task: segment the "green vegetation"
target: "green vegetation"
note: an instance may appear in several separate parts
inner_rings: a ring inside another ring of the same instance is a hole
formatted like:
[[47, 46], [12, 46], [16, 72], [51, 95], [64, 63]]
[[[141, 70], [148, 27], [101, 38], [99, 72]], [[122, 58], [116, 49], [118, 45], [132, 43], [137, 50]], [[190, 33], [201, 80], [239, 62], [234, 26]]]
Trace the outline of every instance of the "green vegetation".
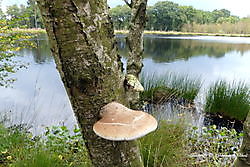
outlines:
[[32, 35], [36, 34], [39, 35], [47, 33], [46, 32], [46, 31], [47, 30], [38, 28], [36, 30], [35, 28], [29, 29], [25, 28], [27, 29], [12, 28], [14, 29], [11, 29], [11, 32], [15, 33], [28, 34]]
[[219, 166], [222, 167], [227, 167], [231, 165], [236, 157], [237, 152], [239, 151], [243, 135], [242, 133], [238, 133], [233, 129], [230, 130], [226, 128], [219, 129], [214, 125], [208, 127], [204, 127], [200, 129], [196, 127], [190, 128], [184, 124], [179, 121], [177, 124], [170, 124], [163, 121], [160, 124], [159, 128], [154, 132], [140, 139], [140, 148], [144, 163], [145, 167], [166, 167], [164, 166], [179, 167], [193, 166], [200, 167], [208, 167], [206, 166], [215, 167]]
[[10, 6], [7, 6], [6, 13], [4, 13], [0, 11], [0, 19], [3, 19], [7, 21], [7, 22], [11, 22], [14, 20], [15, 20], [15, 24], [13, 24], [12, 23], [11, 28], [43, 28], [42, 18], [39, 10], [36, 4], [36, 1], [34, 0], [28, 0], [26, 7], [25, 5], [21, 5], [19, 6], [15, 4]]
[[183, 124], [167, 124], [166, 122], [162, 121], [160, 124], [158, 129], [154, 132], [144, 137], [139, 140], [140, 144], [140, 149], [144, 164], [145, 167], [184, 167], [188, 166], [188, 154], [185, 148], [185, 141], [186, 143], [185, 136], [185, 128]]
[[130, 11], [131, 9], [126, 5], [120, 6], [122, 5], [110, 9], [110, 13], [112, 14], [112, 18], [115, 29], [121, 30], [122, 29], [128, 29], [129, 24], [131, 15], [131, 11]]
[[[231, 15], [230, 11], [225, 9], [215, 10], [211, 12], [196, 9], [191, 6], [181, 6], [175, 3], [168, 1], [163, 1], [155, 3], [157, 4], [147, 7], [148, 22], [145, 30], [169, 31], [181, 31], [196, 32], [192, 30], [193, 25], [223, 24], [226, 23], [232, 25], [239, 22], [245, 20], [235, 16]], [[109, 10], [114, 23], [115, 29], [119, 30], [123, 30], [128, 28], [128, 21], [130, 16], [128, 6], [118, 6]], [[214, 33], [223, 33], [221, 31], [217, 31]], [[195, 31], [198, 32], [208, 32], [206, 31]], [[237, 27], [238, 31], [242, 27]], [[239, 32], [233, 31], [232, 33], [237, 33]], [[222, 31], [225, 33], [227, 33], [226, 31]], [[240, 33], [245, 33], [244, 31]]]
[[[250, 18], [244, 18], [240, 19], [239, 17], [231, 15], [230, 11], [225, 9], [215, 10], [211, 12], [196, 9], [191, 6], [182, 6], [172, 2], [168, 1], [157, 2], [154, 6], [149, 6], [147, 10], [148, 20], [146, 30], [151, 30], [150, 34], [164, 34], [158, 31], [177, 31], [180, 33], [174, 32], [170, 32], [170, 35], [214, 35], [216, 34], [220, 36], [240, 36], [237, 34], [241, 34], [241, 36], [249, 36], [250, 32]], [[0, 19], [4, 19], [9, 21], [16, 20], [15, 24], [10, 25], [13, 28], [44, 28], [41, 15], [37, 7], [35, 0], [28, 0], [27, 4], [26, 6], [22, 5], [19, 6], [15, 5], [8, 6], [5, 14], [0, 8]], [[131, 14], [130, 8], [127, 5], [119, 6], [110, 9], [110, 13], [116, 30], [127, 30], [129, 26], [129, 22]]]
[[169, 100], [175, 100], [183, 102], [192, 103], [199, 91], [201, 87], [201, 80], [197, 78], [191, 78], [187, 75], [183, 75], [171, 73], [166, 73], [165, 75], [157, 76], [153, 75], [149, 76], [149, 75], [142, 74], [141, 78], [141, 82], [145, 90], [145, 91], [141, 93], [141, 99], [147, 101], [155, 103], [159, 103], [168, 101]]
[[19, 167], [47, 167], [56, 166], [60, 167], [77, 166], [91, 166], [88, 158], [81, 135], [78, 129], [75, 129], [72, 135], [70, 135], [69, 130], [65, 126], [48, 128], [46, 130], [45, 137], [34, 137], [29, 133], [22, 126], [6, 128], [0, 125], [0, 167], [12, 166]]
[[[214, 33], [221, 36], [237, 36], [237, 34], [241, 34], [242, 37], [246, 33], [248, 37], [250, 33], [250, 18], [244, 18], [240, 19], [239, 17], [231, 15], [230, 11], [225, 9], [215, 10], [211, 12], [196, 9], [191, 6], [182, 6], [172, 2], [168, 1], [157, 2], [154, 6], [148, 6], [147, 12], [148, 18], [148, 22], [146, 28], [146, 30], [154, 31], [158, 34], [163, 34], [158, 31], [184, 31], [180, 34], [175, 32], [170, 34], [185, 35], [214, 35]], [[10, 21], [15, 20], [19, 20], [15, 22], [17, 23], [11, 25], [12, 28], [44, 28], [41, 15], [37, 7], [35, 0], [28, 0], [27, 4], [26, 6], [22, 5], [12, 5], [7, 7], [6, 13], [3, 13], [0, 8], [0, 19], [4, 19]], [[127, 5], [119, 6], [110, 9], [110, 13], [116, 30], [127, 30], [129, 26], [129, 22], [131, 14], [130, 8]]]
[[[234, 156], [238, 151], [242, 138], [242, 134], [235, 131], [234, 129], [230, 130], [223, 128], [219, 129], [215, 126], [205, 127], [201, 130], [195, 127], [190, 129], [181, 119], [175, 124], [170, 124], [162, 120], [157, 130], [144, 137], [139, 140], [139, 144], [141, 153], [145, 167], [166, 167], [164, 166], [179, 167], [193, 166], [202, 167], [209, 166], [214, 167], [219, 166], [223, 167], [230, 166], [234, 159]], [[21, 167], [65, 167], [73, 166], [76, 167], [86, 167], [91, 166], [79, 129], [75, 129], [71, 133], [65, 126], [46, 128], [46, 133], [42, 136], [33, 136], [22, 126], [15, 126], [8, 128], [6, 128], [0, 125], [0, 167], [6, 167], [10, 166]]]
[[213, 125], [208, 127], [204, 127], [201, 129], [196, 128], [198, 127], [194, 127], [188, 131], [188, 140], [187, 148], [189, 148], [189, 156], [193, 162], [191, 166], [202, 167], [218, 167], [218, 166], [222, 167], [226, 167], [231, 166], [236, 157], [236, 155], [240, 148], [241, 142], [243, 137], [243, 133], [238, 133], [233, 129], [228, 129], [224, 127], [220, 129]]
[[195, 32], [195, 33], [199, 32], [206, 33], [212, 33], [212, 34], [216, 33], [221, 36], [222, 35], [224, 34], [224, 36], [237, 36], [237, 34], [242, 34], [239, 36], [248, 36], [249, 38], [250, 30], [250, 18], [244, 18], [234, 23], [230, 23], [226, 22], [218, 23], [198, 24], [186, 24], [182, 27], [181, 31], [190, 33]]
[[211, 86], [208, 92], [206, 99], [205, 111], [210, 113], [217, 114], [230, 118], [239, 120], [243, 121], [245, 120], [247, 115], [250, 110], [250, 93], [249, 88], [245, 83], [241, 82], [236, 83], [236, 82], [229, 84], [222, 80], [216, 82], [213, 86]]

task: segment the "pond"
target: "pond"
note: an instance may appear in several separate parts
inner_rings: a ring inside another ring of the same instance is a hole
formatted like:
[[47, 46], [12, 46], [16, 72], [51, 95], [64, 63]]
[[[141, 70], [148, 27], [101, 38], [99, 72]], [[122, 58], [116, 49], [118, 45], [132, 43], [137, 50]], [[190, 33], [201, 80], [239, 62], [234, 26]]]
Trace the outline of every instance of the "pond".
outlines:
[[[224, 79], [228, 81], [242, 80], [250, 84], [250, 38], [234, 37], [220, 37], [194, 36], [190, 37], [186, 36], [158, 36], [146, 35], [144, 38], [144, 44], [145, 44], [143, 73], [159, 75], [163, 74], [167, 72], [182, 73], [194, 76], [202, 77], [204, 89], [213, 82], [219, 79]], [[28, 64], [27, 69], [23, 69], [12, 75], [18, 80], [9, 88], [0, 87], [0, 111], [1, 117], [6, 116], [10, 124], [26, 124], [31, 125], [33, 133], [38, 133], [47, 126], [56, 125], [65, 125], [72, 128], [76, 123], [69, 101], [52, 57], [50, 51], [48, 43], [46, 38], [40, 38], [35, 41], [38, 47], [33, 49], [24, 49], [18, 52], [19, 56], [15, 59]], [[117, 42], [120, 54], [125, 62], [127, 52], [124, 35], [117, 35]], [[197, 118], [198, 122], [202, 122], [202, 118]], [[166, 105], [163, 110], [167, 110]]]

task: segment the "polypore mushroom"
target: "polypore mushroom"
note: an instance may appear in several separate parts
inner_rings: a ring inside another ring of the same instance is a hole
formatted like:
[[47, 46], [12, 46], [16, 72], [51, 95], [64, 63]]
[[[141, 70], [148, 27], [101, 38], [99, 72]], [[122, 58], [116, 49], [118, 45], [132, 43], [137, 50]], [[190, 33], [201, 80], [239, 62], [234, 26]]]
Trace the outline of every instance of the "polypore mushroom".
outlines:
[[125, 83], [129, 88], [130, 89], [137, 92], [143, 92], [144, 90], [144, 89], [140, 82], [136, 77], [137, 76], [131, 75], [133, 74], [128, 74], [125, 79], [126, 83]]
[[133, 140], [141, 137], [153, 131], [157, 128], [157, 122], [155, 118], [149, 114], [142, 111], [138, 111], [132, 110], [128, 108], [123, 105], [116, 102], [111, 102], [103, 107], [100, 113], [100, 114], [102, 118], [94, 124], [93, 129], [96, 134], [101, 137], [105, 139], [114, 141]]

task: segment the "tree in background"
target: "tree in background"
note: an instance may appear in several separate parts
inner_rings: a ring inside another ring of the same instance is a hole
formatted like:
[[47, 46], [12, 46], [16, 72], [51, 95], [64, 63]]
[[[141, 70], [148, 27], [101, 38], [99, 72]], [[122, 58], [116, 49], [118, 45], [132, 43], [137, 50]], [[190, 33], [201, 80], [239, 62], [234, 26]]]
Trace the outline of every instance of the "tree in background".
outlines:
[[222, 10], [216, 10], [212, 11], [212, 23], [217, 23], [218, 19], [223, 18], [227, 18], [231, 16], [231, 12], [230, 11], [225, 9], [220, 9]]
[[185, 16], [186, 22], [184, 23], [188, 24], [191, 24], [195, 22], [196, 21], [195, 18], [197, 14], [197, 10], [191, 6], [182, 6], [178, 7], [180, 8], [182, 12]]
[[28, 0], [27, 5], [27, 6], [26, 10], [28, 15], [27, 15], [29, 19], [30, 24], [30, 28], [44, 28], [41, 14], [39, 10], [35, 0]]
[[6, 19], [8, 19], [10, 21], [15, 20], [15, 24], [12, 24], [12, 28], [43, 28], [42, 19], [41, 15], [36, 4], [35, 0], [28, 0], [27, 5], [28, 6], [22, 5], [18, 6], [18, 5], [15, 4], [15, 5], [8, 6], [6, 12]]
[[118, 142], [105, 140], [99, 137], [94, 133], [92, 128], [94, 123], [100, 119], [100, 110], [106, 104], [112, 101], [117, 101], [124, 104], [128, 104], [128, 99], [124, 85], [124, 78], [122, 64], [116, 48], [112, 23], [108, 14], [108, 10], [106, 0], [88, 0], [84, 1], [80, 0], [37, 0], [40, 9], [42, 14], [52, 49], [51, 50], [55, 58], [57, 66], [69, 96], [73, 108], [81, 129], [85, 143], [94, 166], [103, 167], [112, 167], [117, 166], [122, 167], [126, 167], [130, 166], [139, 167], [143, 166], [142, 161], [135, 141], [122, 141]]
[[[157, 2], [152, 9], [153, 10], [152, 13], [154, 17], [153, 18], [154, 25], [153, 29], [155, 30], [159, 30], [168, 31], [176, 30], [176, 31], [180, 29], [181, 25], [185, 23], [186, 22], [186, 18], [185, 16], [179, 7], [178, 4], [171, 2], [167, 1], [163, 1], [161, 2]], [[150, 19], [149, 22], [151, 21]]]
[[[211, 12], [208, 11], [198, 10], [190, 6], [181, 6], [175, 3], [168, 1], [161, 1], [152, 6], [149, 6], [147, 12], [148, 22], [146, 26], [147, 31], [148, 30], [174, 31], [182, 31], [184, 27], [189, 27], [188, 31], [194, 29], [192, 26], [193, 24], [198, 25], [218, 24], [227, 23], [234, 24], [240, 21], [239, 17], [231, 15], [230, 11], [225, 9], [215, 10]], [[129, 25], [128, 21], [130, 16], [127, 11], [128, 7], [126, 5], [122, 6], [119, 6], [111, 9], [111, 16], [113, 19], [116, 29], [128, 29]], [[122, 19], [125, 21], [121, 24]]]
[[128, 29], [130, 19], [131, 15], [131, 8], [130, 10], [129, 6], [125, 5], [120, 5], [114, 8], [110, 9], [110, 12], [109, 10], [111, 17], [112, 15], [112, 20], [114, 24], [114, 28], [117, 30], [121, 30]]

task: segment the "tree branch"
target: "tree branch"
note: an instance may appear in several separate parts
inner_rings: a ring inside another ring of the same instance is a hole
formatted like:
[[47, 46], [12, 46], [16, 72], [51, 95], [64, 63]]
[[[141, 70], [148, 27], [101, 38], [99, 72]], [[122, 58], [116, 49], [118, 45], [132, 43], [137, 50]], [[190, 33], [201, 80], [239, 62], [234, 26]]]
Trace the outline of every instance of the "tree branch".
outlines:
[[124, 0], [124, 1], [126, 4], [127, 5], [131, 8], [132, 8], [132, 0], [131, 1], [129, 4], [128, 0]]

